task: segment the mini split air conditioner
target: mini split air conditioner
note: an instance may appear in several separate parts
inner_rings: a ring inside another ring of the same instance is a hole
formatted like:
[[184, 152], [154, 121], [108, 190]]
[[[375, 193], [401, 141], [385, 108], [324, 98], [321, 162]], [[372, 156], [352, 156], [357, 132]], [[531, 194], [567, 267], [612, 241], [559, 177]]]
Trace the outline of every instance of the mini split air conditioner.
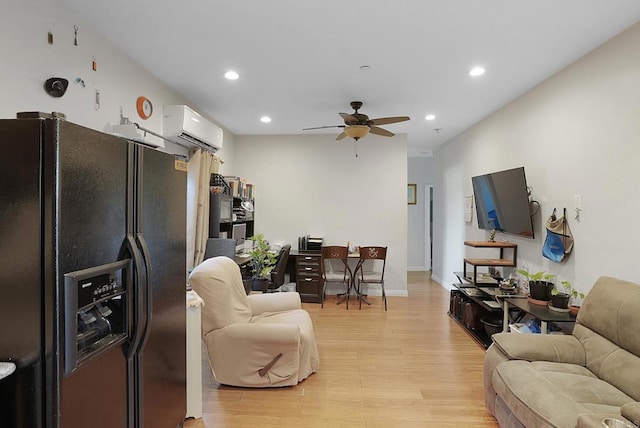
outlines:
[[223, 144], [223, 130], [187, 106], [183, 105], [165, 105], [163, 125], [165, 138], [182, 146], [189, 148], [198, 147], [206, 150], [215, 151], [221, 149]]

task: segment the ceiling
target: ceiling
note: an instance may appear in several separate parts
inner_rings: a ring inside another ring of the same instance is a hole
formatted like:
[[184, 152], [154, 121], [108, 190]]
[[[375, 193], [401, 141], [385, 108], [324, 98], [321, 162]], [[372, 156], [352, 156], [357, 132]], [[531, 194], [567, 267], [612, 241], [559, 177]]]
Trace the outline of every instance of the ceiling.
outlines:
[[[349, 103], [355, 99], [365, 103], [360, 112], [371, 118], [408, 115], [411, 121], [383, 126], [394, 133], [407, 133], [409, 156], [430, 155], [433, 149], [476, 123], [634, 23], [640, 20], [640, 1], [634, 0], [437, 0], [333, 0], [311, 1], [289, 0], [192, 0], [180, 1], [150, 0], [57, 0], [85, 20], [93, 28], [236, 135], [302, 134], [302, 128], [343, 124], [338, 112], [352, 113]], [[472, 78], [467, 72], [478, 64], [486, 69], [484, 76]], [[230, 68], [239, 73], [239, 79], [231, 82], [223, 77]], [[340, 128], [305, 132], [338, 135]], [[272, 118], [271, 124], [259, 122], [264, 114]], [[427, 113], [437, 116], [433, 121], [424, 120]]]

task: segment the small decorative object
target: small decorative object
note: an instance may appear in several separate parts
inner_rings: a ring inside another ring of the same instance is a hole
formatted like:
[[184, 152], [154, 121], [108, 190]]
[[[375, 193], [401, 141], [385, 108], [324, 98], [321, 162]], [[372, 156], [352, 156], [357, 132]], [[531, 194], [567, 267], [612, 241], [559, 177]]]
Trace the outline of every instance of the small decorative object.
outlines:
[[554, 283], [549, 281], [555, 276], [551, 274], [547, 274], [543, 271], [531, 274], [526, 270], [518, 269], [517, 272], [522, 275], [528, 278], [530, 295], [531, 299], [535, 301], [534, 303], [541, 304], [536, 302], [544, 302], [546, 305], [551, 299], [551, 293], [554, 288]]
[[613, 418], [606, 418], [602, 420], [603, 427], [608, 428], [634, 428], [637, 426], [628, 422]]
[[249, 252], [252, 259], [252, 270], [253, 274], [252, 279], [252, 289], [255, 291], [265, 291], [267, 288], [269, 279], [271, 272], [276, 265], [278, 254], [271, 251], [268, 241], [264, 238], [263, 234], [258, 234], [250, 238], [253, 244], [253, 248]]
[[45, 91], [52, 97], [62, 97], [66, 92], [69, 83], [67, 79], [59, 77], [53, 77], [46, 80], [44, 86]]
[[415, 184], [408, 184], [407, 192], [408, 204], [411, 205], [416, 205], [417, 201], [417, 197], [416, 195], [417, 189], [417, 185]]
[[153, 107], [151, 101], [147, 98], [143, 96], [139, 96], [137, 100], [136, 105], [136, 109], [139, 117], [145, 120], [152, 116], [153, 111]]
[[496, 229], [491, 229], [489, 233], [489, 242], [495, 242]]

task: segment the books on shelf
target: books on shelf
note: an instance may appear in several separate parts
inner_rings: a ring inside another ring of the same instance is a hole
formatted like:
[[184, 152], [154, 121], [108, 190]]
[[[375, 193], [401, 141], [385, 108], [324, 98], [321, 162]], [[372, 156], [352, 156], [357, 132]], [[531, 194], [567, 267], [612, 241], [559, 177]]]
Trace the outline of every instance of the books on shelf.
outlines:
[[252, 200], [255, 199], [255, 186], [252, 184], [246, 182], [246, 180], [236, 176], [224, 176], [225, 180], [228, 184], [231, 189], [231, 195], [235, 197]]

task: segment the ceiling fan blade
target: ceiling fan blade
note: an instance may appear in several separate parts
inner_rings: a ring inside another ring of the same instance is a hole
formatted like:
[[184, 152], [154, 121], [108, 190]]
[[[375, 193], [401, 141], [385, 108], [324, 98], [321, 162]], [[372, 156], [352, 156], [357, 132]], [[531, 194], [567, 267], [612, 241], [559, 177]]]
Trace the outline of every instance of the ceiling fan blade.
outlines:
[[410, 117], [406, 116], [399, 116], [397, 117], [389, 117], [373, 119], [369, 120], [368, 124], [375, 125], [382, 125], [396, 123], [410, 120]]
[[358, 124], [359, 122], [357, 118], [349, 114], [345, 113], [339, 113], [339, 114], [343, 119], [347, 125]]
[[336, 137], [336, 141], [340, 140], [346, 137], [348, 135], [344, 132], [343, 132]]
[[302, 129], [303, 131], [308, 130], [322, 129], [331, 128], [343, 128], [346, 126], [344, 125], [333, 125], [329, 126], [321, 126], [317, 127], [305, 128]]
[[390, 137], [394, 136], [395, 134], [385, 129], [375, 126], [369, 126], [370, 130], [371, 133], [374, 134], [383, 136]]

